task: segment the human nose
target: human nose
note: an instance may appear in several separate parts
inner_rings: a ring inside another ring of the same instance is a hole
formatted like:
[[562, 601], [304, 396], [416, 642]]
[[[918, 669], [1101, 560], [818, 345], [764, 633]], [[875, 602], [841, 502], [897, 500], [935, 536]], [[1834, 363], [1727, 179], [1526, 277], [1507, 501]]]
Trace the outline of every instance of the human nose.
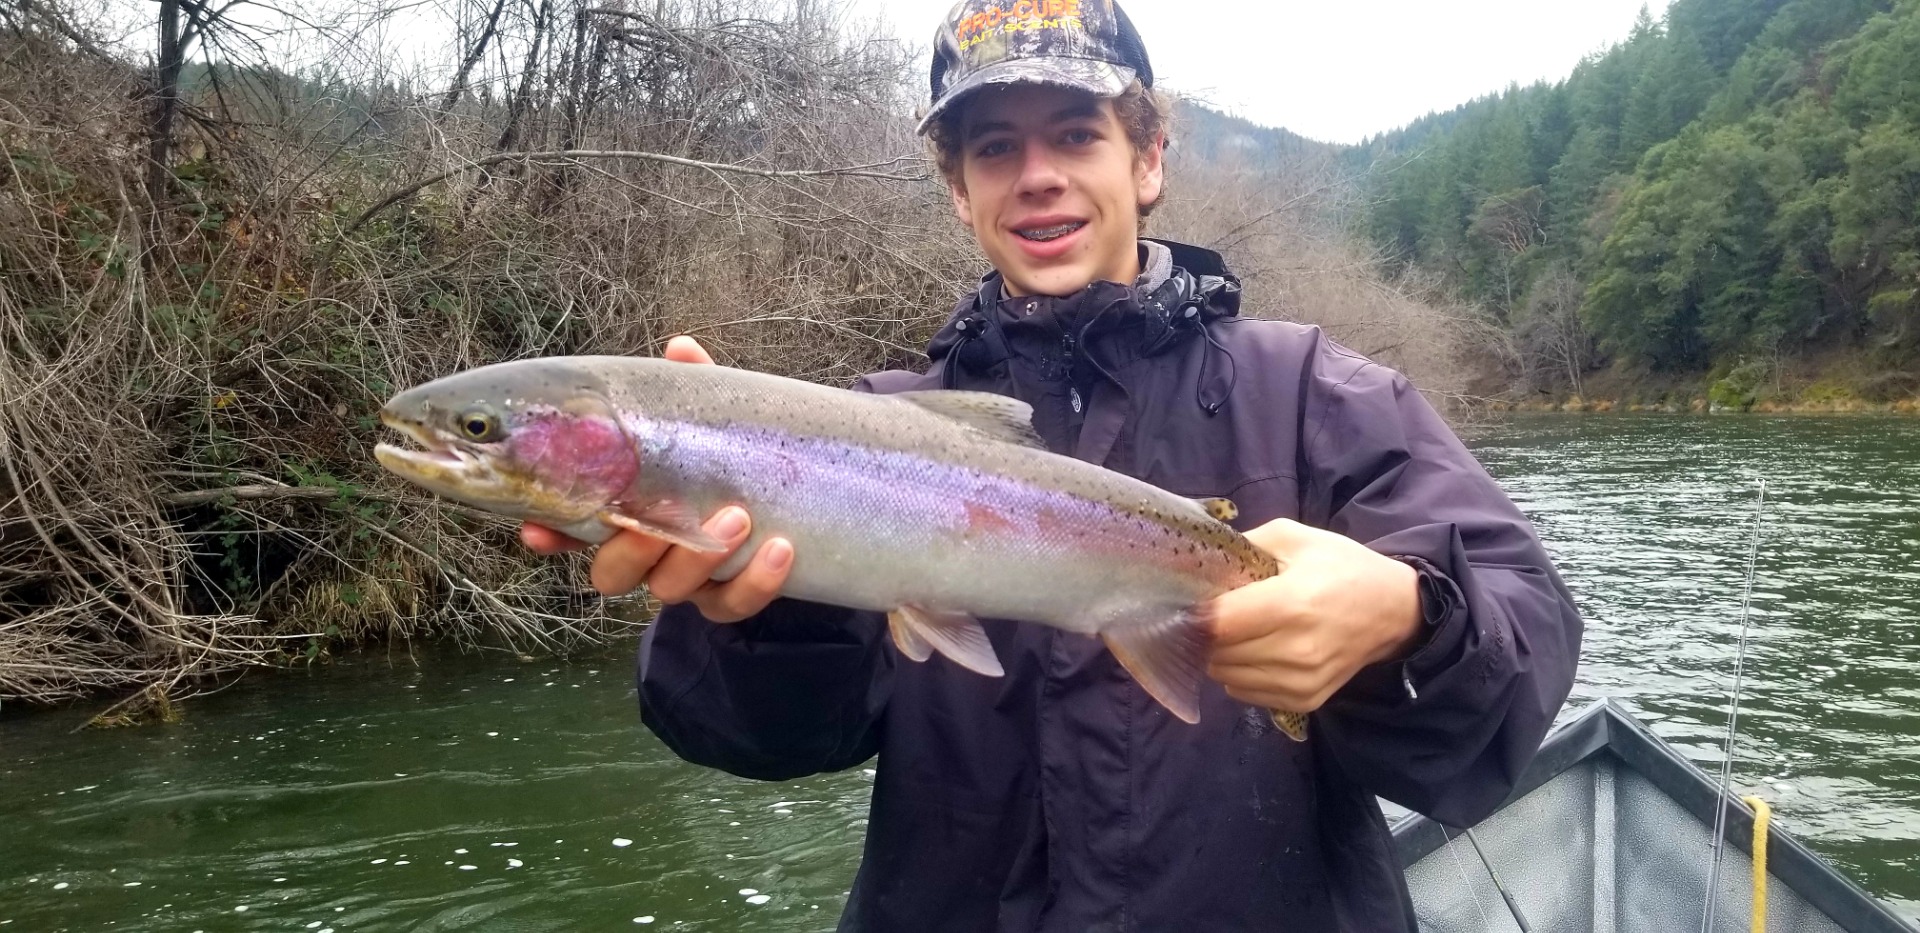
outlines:
[[1019, 179], [1019, 194], [1029, 196], [1056, 192], [1064, 187], [1065, 179], [1049, 147], [1042, 145], [1027, 145], [1022, 148], [1021, 172]]

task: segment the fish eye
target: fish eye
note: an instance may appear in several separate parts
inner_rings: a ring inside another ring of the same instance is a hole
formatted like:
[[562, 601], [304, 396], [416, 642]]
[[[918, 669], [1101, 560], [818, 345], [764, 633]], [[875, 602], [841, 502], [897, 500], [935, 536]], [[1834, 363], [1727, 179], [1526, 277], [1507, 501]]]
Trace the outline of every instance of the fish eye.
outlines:
[[493, 415], [483, 411], [471, 411], [461, 415], [458, 421], [459, 432], [469, 441], [484, 442], [496, 439], [499, 435], [499, 422]]

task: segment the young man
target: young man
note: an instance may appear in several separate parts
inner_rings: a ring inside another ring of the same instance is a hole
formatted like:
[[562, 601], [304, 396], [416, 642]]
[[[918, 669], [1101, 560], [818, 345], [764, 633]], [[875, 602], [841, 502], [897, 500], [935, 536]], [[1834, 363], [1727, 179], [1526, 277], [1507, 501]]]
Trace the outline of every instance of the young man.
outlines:
[[[867, 931], [1415, 931], [1413, 913], [1375, 794], [1457, 826], [1471, 824], [1501, 802], [1570, 691], [1581, 627], [1569, 596], [1527, 522], [1405, 379], [1334, 344], [1315, 328], [1238, 318], [1238, 283], [1209, 251], [1138, 237], [1139, 221], [1160, 195], [1165, 119], [1143, 46], [1122, 12], [1105, 0], [963, 1], [940, 28], [927, 122], [958, 212], [995, 268], [932, 342], [927, 373], [882, 372], [861, 381], [866, 392], [954, 388], [1000, 392], [1032, 403], [1037, 431], [1055, 449], [1188, 495], [1232, 498], [1251, 539], [1281, 558], [1281, 575], [1220, 597], [1201, 723], [1188, 726], [1153, 702], [1097, 640], [1036, 625], [985, 623], [1006, 676], [986, 679], [939, 659], [918, 665], [896, 656], [881, 615], [774, 598], [796, 554], [774, 539], [729, 583], [708, 578], [726, 554], [699, 555], [626, 533], [604, 544], [592, 567], [595, 586], [612, 594], [646, 583], [669, 607], [645, 635], [638, 676], [644, 722], [684, 759], [769, 781], [855, 766], [879, 754], [866, 850], [840, 928]], [[1308, 741], [1292, 741], [1270, 723], [1268, 709], [1312, 712]], [[708, 531], [738, 546], [751, 517], [732, 507], [709, 518]], [[528, 527], [528, 544], [546, 552], [568, 546], [549, 531]], [[696, 343], [679, 340], [668, 356], [710, 363]]]

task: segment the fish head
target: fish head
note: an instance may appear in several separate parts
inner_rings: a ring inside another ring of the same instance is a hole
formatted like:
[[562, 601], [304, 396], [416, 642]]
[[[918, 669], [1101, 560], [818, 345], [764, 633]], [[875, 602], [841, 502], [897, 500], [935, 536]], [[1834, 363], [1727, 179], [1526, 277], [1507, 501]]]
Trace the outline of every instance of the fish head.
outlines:
[[530, 360], [473, 369], [408, 389], [392, 398], [379, 413], [384, 424], [408, 436], [419, 448], [379, 443], [374, 456], [388, 470], [439, 495], [502, 515], [563, 527], [594, 516], [629, 492], [639, 474], [638, 454], [597, 376], [555, 360]]

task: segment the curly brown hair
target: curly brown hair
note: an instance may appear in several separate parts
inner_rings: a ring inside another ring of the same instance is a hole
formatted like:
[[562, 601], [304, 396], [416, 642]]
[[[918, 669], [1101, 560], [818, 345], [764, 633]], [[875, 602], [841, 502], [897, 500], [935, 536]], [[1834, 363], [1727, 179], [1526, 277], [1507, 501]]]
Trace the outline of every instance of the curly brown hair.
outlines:
[[[1157, 90], [1146, 87], [1136, 79], [1113, 100], [1117, 116], [1137, 157], [1170, 138], [1172, 125], [1172, 100]], [[963, 154], [961, 123], [966, 109], [963, 103], [947, 108], [927, 130], [928, 145], [938, 168], [950, 185], [960, 186]], [[1155, 206], [1165, 197], [1164, 183], [1161, 196], [1151, 203], [1141, 206], [1139, 216], [1142, 225]]]

